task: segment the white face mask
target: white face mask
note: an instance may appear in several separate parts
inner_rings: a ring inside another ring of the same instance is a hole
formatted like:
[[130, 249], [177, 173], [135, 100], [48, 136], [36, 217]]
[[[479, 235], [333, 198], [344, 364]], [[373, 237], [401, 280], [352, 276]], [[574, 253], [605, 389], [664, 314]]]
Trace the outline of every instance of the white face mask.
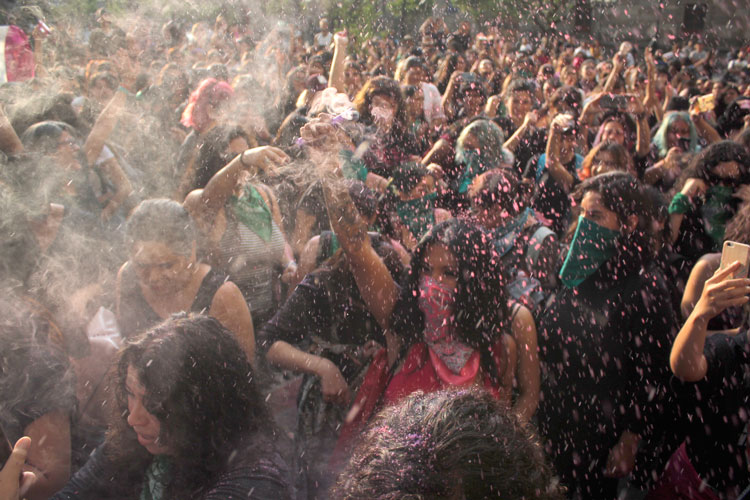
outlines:
[[371, 109], [371, 114], [376, 123], [381, 124], [387, 125], [391, 123], [393, 119], [394, 113], [393, 109], [385, 106], [373, 106]]

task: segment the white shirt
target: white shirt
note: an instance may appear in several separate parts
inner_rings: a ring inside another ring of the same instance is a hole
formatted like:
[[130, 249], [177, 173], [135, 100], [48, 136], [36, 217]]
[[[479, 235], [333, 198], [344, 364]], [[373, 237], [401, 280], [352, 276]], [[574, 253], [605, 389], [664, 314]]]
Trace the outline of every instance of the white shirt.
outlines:
[[332, 41], [333, 33], [329, 32], [326, 36], [321, 33], [315, 34], [314, 39], [314, 43], [316, 47], [328, 47]]

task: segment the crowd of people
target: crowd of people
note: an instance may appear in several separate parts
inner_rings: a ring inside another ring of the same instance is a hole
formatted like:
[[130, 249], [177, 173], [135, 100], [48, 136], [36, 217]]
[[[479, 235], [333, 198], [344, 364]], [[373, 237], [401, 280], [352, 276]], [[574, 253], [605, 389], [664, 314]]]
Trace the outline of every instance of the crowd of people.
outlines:
[[747, 262], [721, 263], [725, 241], [750, 245], [750, 46], [706, 44], [703, 38], [631, 39], [614, 46], [585, 34], [530, 34], [463, 20], [450, 29], [442, 18], [430, 17], [413, 34], [356, 39], [323, 18], [314, 36], [289, 23], [260, 23], [234, 13], [194, 23], [138, 17], [118, 18], [101, 9], [90, 23], [40, 22], [26, 33], [14, 26], [5, 42], [6, 83], [0, 86], [0, 272], [0, 427], [14, 448], [0, 475], [0, 499], [370, 499], [423, 498], [738, 499], [750, 488], [750, 443], [746, 440], [750, 405], [750, 282]]

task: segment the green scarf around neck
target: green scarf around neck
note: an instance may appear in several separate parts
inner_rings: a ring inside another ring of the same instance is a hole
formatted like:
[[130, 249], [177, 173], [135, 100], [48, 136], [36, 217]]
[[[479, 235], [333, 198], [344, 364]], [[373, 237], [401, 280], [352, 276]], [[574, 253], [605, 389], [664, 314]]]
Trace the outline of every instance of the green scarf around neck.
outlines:
[[230, 200], [234, 215], [239, 221], [260, 237], [263, 241], [267, 242], [271, 240], [273, 226], [271, 212], [258, 190], [250, 184], [246, 184], [240, 197], [233, 196]]
[[165, 497], [165, 492], [172, 478], [172, 463], [166, 455], [156, 455], [146, 471], [146, 475], [144, 479], [144, 483], [139, 500], [163, 500]]

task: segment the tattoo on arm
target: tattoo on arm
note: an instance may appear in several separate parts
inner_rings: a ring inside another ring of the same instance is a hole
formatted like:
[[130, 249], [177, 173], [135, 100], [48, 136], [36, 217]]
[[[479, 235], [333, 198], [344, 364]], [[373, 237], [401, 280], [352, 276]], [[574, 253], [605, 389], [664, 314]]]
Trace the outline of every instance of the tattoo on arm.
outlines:
[[324, 193], [330, 220], [335, 232], [339, 238], [343, 246], [357, 244], [361, 243], [367, 237], [367, 229], [364, 222], [359, 215], [345, 185], [339, 181], [334, 181], [327, 184], [324, 188]]

